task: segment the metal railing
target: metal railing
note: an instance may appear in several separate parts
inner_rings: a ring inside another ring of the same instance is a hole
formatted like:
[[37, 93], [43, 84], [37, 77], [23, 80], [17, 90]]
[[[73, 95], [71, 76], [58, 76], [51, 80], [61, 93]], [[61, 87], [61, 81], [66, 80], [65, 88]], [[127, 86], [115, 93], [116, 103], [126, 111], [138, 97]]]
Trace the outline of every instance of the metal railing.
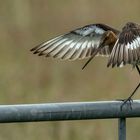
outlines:
[[46, 121], [52, 121], [73, 120], [77, 120], [98, 119], [105, 119], [118, 118], [118, 134], [119, 140], [125, 140], [126, 138], [126, 118], [139, 117], [140, 117], [140, 100], [134, 100], [131, 105], [128, 103], [124, 106], [123, 107], [121, 111], [120, 106], [122, 105], [122, 101], [108, 101], [88, 102], [80, 102], [60, 103], [56, 103], [36, 104], [31, 104], [11, 105], [0, 105], [0, 123], [6, 123], [21, 122], [25, 122]]

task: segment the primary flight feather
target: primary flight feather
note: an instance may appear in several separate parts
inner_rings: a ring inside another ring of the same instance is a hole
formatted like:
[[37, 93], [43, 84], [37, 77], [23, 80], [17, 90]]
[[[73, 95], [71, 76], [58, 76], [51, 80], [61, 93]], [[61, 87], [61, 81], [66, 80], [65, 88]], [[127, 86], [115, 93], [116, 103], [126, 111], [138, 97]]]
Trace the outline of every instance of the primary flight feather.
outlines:
[[[31, 50], [34, 54], [43, 55], [47, 57], [52, 57], [56, 58], [74, 60], [79, 59], [90, 58], [95, 51], [99, 48], [100, 44], [103, 39], [104, 34], [108, 31], [112, 31], [116, 36], [119, 34], [119, 31], [112, 28], [106, 25], [102, 24], [91, 24], [93, 25], [88, 25], [78, 29], [71, 31], [68, 33], [64, 35], [59, 36], [49, 41], [47, 41], [39, 45], [32, 49]], [[102, 49], [98, 52], [98, 54], [107, 56], [111, 53], [113, 46], [109, 44], [105, 44], [107, 45], [103, 45]]]

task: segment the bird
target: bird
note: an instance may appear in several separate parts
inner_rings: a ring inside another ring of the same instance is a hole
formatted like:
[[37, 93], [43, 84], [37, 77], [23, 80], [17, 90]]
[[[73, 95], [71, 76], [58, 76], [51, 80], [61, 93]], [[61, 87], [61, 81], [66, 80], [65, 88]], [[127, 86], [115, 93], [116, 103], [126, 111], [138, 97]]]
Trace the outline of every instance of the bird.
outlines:
[[[123, 26], [122, 30], [118, 30], [112, 27], [105, 24], [99, 23], [87, 25], [76, 29], [69, 32], [63, 35], [60, 35], [48, 41], [46, 41], [29, 50], [33, 52], [33, 54], [37, 54], [40, 56], [51, 57], [64, 60], [71, 60], [86, 59], [87, 57], [88, 61], [85, 64], [82, 69], [84, 69], [92, 59], [96, 56], [107, 56], [108, 60], [107, 67], [122, 67], [126, 65], [127, 64], [129, 64], [133, 66], [133, 68], [136, 68], [140, 76], [140, 70], [138, 65], [140, 64], [140, 25], [136, 23], [132, 22], [128, 22]], [[129, 97], [123, 101], [122, 108], [128, 101], [130, 102], [131, 101], [133, 96], [137, 90], [140, 86], [140, 83], [139, 83]]]

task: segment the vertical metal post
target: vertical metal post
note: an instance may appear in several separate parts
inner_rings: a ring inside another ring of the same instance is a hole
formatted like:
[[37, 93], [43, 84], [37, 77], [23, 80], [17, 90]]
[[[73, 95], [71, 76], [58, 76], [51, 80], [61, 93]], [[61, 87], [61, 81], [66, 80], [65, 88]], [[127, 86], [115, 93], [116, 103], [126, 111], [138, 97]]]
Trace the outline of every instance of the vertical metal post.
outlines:
[[126, 118], [119, 118], [118, 123], [118, 134], [119, 140], [126, 140]]

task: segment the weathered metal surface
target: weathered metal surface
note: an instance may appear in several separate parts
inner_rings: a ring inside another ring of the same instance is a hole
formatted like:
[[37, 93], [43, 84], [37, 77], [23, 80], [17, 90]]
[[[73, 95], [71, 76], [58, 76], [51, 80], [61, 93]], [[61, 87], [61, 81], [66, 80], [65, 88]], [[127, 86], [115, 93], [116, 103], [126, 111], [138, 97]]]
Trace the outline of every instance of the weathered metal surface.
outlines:
[[132, 110], [129, 103], [126, 104], [121, 111], [120, 107], [123, 103], [120, 101], [108, 101], [88, 102], [81, 102], [61, 103], [56, 103], [38, 104], [34, 104], [16, 105], [0, 105], [0, 123], [13, 122], [24, 122], [43, 121], [51, 121], [70, 120], [77, 120], [96, 119], [100, 119], [119, 118], [123, 118], [140, 117], [140, 101], [138, 100], [134, 100], [132, 104]]

